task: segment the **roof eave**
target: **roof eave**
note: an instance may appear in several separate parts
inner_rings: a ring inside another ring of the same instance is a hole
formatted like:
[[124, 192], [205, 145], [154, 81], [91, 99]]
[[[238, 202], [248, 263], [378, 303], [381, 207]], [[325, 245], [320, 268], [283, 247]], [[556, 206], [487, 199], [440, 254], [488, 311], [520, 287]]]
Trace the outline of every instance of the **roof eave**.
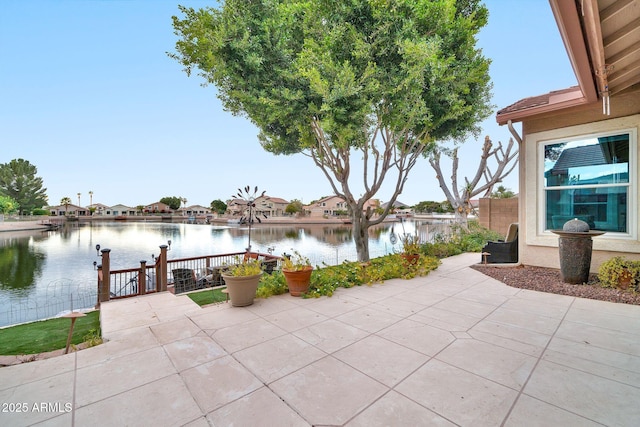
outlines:
[[523, 120], [528, 117], [582, 105], [592, 102], [587, 99], [580, 88], [576, 88], [574, 91], [568, 92], [558, 96], [551, 95], [548, 103], [541, 105], [526, 108], [519, 110], [502, 113], [498, 112], [496, 115], [496, 120], [499, 125], [504, 125], [511, 121], [515, 123]]
[[579, 89], [567, 93], [569, 99], [565, 96], [556, 100], [552, 95], [547, 104], [509, 112], [496, 114], [496, 122], [501, 125], [507, 124], [509, 120], [517, 122], [531, 116], [595, 102], [598, 101], [597, 87], [594, 78], [584, 34], [582, 28], [576, 2], [563, 0], [549, 0], [550, 5], [556, 21], [562, 39], [577, 80]]

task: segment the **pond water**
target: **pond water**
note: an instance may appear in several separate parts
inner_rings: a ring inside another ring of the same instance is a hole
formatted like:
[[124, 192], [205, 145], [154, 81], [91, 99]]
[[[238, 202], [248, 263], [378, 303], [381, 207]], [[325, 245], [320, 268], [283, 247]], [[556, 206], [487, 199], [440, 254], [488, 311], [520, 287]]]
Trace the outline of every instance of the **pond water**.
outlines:
[[[249, 226], [226, 226], [199, 224], [156, 222], [81, 222], [66, 224], [61, 230], [45, 232], [0, 232], [0, 327], [54, 316], [71, 309], [88, 308], [96, 305], [97, 273], [93, 263], [102, 263], [95, 245], [110, 249], [111, 269], [135, 268], [144, 259], [150, 265], [153, 256], [159, 255], [159, 246], [171, 241], [169, 259], [238, 252], [243, 251], [248, 245]], [[346, 259], [357, 260], [351, 225], [328, 225], [306, 224], [301, 226], [281, 225], [258, 225], [251, 228], [251, 250], [278, 255], [295, 250], [308, 257], [314, 265], [339, 263]], [[390, 236], [419, 231], [425, 241], [442, 231], [443, 224], [406, 221], [384, 224], [371, 228], [369, 234], [369, 248], [371, 258], [400, 250], [399, 244]]]

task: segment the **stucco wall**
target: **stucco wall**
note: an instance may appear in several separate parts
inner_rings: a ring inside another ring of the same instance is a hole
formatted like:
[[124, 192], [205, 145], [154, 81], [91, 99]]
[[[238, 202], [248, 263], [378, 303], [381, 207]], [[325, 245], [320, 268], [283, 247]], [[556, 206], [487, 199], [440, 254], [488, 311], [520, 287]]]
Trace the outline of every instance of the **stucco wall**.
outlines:
[[[520, 193], [521, 203], [519, 252], [521, 264], [559, 268], [558, 236], [544, 229], [544, 225], [539, 219], [542, 215], [544, 194], [542, 190], [543, 183], [541, 161], [541, 145], [550, 141], [568, 139], [583, 135], [621, 130], [628, 130], [633, 132], [637, 140], [640, 130], [640, 105], [638, 101], [640, 94], [636, 94], [635, 108], [628, 104], [616, 103], [612, 99], [612, 108], [617, 105], [627, 111], [635, 111], [637, 114], [614, 118], [602, 115], [601, 106], [597, 104], [592, 105], [589, 110], [582, 107], [570, 114], [563, 114], [553, 120], [549, 119], [544, 127], [542, 120], [537, 119], [525, 124], [524, 146], [520, 150]], [[593, 244], [594, 249], [591, 269], [594, 273], [603, 261], [615, 255], [623, 255], [631, 259], [640, 259], [640, 248], [638, 214], [640, 195], [640, 188], [637, 171], [640, 163], [637, 146], [632, 144], [631, 154], [635, 163], [630, 173], [630, 181], [636, 183], [635, 192], [629, 195], [630, 215], [630, 234], [626, 236], [608, 233], [594, 239]], [[561, 119], [572, 126], [560, 127]], [[598, 121], [588, 121], [597, 117]]]
[[508, 198], [509, 199], [481, 198], [479, 201], [479, 223], [483, 226], [489, 229], [497, 232], [504, 236], [506, 235], [509, 225], [518, 222], [518, 197]]

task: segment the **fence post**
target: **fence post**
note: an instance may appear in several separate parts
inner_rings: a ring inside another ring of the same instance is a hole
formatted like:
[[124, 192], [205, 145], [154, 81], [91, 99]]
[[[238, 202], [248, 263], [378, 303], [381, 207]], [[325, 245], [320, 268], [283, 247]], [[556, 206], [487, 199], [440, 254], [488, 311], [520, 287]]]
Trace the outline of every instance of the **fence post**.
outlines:
[[167, 291], [167, 251], [168, 245], [160, 245], [160, 291]]
[[110, 301], [110, 249], [101, 249], [102, 257], [102, 280], [99, 284], [99, 290], [98, 288], [99, 297], [98, 306], [100, 302]]
[[100, 290], [102, 289], [103, 275], [102, 269], [102, 265], [98, 265], [97, 268], [98, 285], [97, 289], [98, 289], [97, 295], [97, 299], [95, 308], [98, 309], [100, 308], [100, 299], [101, 295]]
[[138, 295], [142, 295], [146, 294], [146, 261], [141, 259], [140, 264], [140, 269], [138, 277]]

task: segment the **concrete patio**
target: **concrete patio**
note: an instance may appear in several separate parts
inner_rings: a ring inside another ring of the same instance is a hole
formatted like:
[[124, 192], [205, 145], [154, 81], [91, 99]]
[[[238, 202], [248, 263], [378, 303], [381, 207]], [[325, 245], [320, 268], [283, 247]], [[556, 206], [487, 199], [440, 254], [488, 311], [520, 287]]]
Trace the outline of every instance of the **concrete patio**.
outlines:
[[[166, 293], [104, 303], [101, 315], [105, 344], [64, 356], [0, 369], [0, 425], [83, 426], [87, 425], [222, 426], [454, 426], [640, 426], [640, 307], [513, 289], [468, 267], [479, 259], [476, 253], [444, 259], [441, 267], [426, 277], [409, 280], [391, 280], [383, 284], [338, 290], [333, 297], [307, 300], [284, 295], [256, 301], [253, 306], [238, 309], [224, 303], [200, 309], [187, 297]], [[25, 404], [26, 412], [16, 412], [13, 404]]]

